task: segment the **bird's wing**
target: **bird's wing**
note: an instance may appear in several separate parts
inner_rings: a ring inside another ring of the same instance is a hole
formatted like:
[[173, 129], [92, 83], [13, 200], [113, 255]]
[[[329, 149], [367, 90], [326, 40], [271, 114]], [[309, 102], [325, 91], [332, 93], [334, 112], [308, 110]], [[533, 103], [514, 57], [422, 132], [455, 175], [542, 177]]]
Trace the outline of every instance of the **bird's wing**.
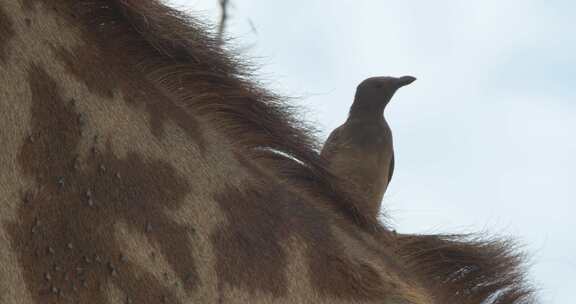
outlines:
[[339, 147], [342, 143], [341, 144], [342, 136], [341, 127], [339, 127], [332, 131], [328, 138], [325, 142], [321, 152], [321, 157], [327, 160], [331, 159], [334, 154], [338, 151]]
[[394, 168], [395, 162], [394, 156], [393, 154], [390, 162], [389, 171], [388, 180], [388, 184], [390, 183], [393, 175]]

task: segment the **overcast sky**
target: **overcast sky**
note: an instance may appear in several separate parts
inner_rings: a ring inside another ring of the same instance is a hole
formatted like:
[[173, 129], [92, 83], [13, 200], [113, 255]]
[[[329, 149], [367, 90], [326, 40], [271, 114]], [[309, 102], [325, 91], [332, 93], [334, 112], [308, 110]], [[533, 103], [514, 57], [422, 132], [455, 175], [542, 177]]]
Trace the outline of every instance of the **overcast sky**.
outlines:
[[[565, 0], [402, 1], [382, 0], [295, 0], [291, 1], [231, 0], [232, 4], [228, 35], [261, 67], [260, 78], [279, 93], [294, 97], [305, 109], [304, 117], [320, 129], [323, 138], [344, 121], [357, 84], [366, 77], [380, 75], [415, 75], [419, 80], [400, 90], [388, 108], [386, 115], [394, 133], [396, 164], [394, 179], [384, 199], [385, 210], [399, 231], [413, 233], [486, 231], [498, 234], [515, 236], [525, 244], [532, 257], [531, 277], [541, 289], [542, 303], [576, 303], [576, 266], [576, 160], [576, 3]], [[169, 2], [211, 22], [215, 22], [219, 13], [217, 0], [170, 0]]]

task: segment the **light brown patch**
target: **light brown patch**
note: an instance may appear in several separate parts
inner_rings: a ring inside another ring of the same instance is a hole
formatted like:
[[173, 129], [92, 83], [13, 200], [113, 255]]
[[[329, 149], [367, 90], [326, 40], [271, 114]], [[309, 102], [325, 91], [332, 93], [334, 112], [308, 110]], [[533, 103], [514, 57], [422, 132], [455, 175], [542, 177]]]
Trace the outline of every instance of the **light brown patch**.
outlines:
[[0, 64], [4, 64], [7, 62], [8, 50], [8, 44], [10, 40], [15, 34], [12, 23], [8, 15], [0, 5]]
[[123, 249], [113, 235], [114, 223], [122, 222], [134, 232], [144, 234], [152, 242], [157, 244], [169, 265], [176, 274], [187, 292], [192, 292], [198, 285], [196, 266], [192, 256], [189, 237], [194, 233], [192, 228], [177, 224], [166, 215], [166, 211], [178, 209], [184, 202], [184, 197], [190, 190], [190, 184], [177, 175], [172, 165], [156, 160], [147, 160], [135, 153], [130, 153], [123, 159], [116, 158], [109, 146], [103, 151], [95, 151], [83, 161], [76, 155], [82, 132], [73, 103], [65, 101], [56, 82], [40, 67], [34, 66], [29, 69], [29, 81], [32, 94], [31, 121], [31, 138], [22, 146], [19, 157], [19, 164], [24, 174], [34, 179], [36, 187], [25, 190], [18, 211], [19, 219], [5, 224], [21, 266], [28, 289], [37, 303], [58, 299], [63, 303], [107, 303], [106, 284], [113, 283], [135, 303], [160, 303], [163, 299], [171, 303], [180, 303], [174, 294], [153, 276], [137, 265], [123, 259]]

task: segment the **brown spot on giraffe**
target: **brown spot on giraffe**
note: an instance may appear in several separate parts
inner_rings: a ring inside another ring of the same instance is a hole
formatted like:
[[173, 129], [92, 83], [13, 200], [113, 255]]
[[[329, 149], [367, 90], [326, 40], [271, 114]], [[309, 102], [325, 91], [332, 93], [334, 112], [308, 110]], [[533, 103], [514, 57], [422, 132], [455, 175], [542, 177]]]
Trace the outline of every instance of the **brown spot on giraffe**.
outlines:
[[[28, 10], [29, 11], [34, 9], [36, 5], [43, 2], [43, 0], [20, 0], [21, 5], [24, 10]], [[53, 1], [52, 4], [53, 5], [52, 8], [55, 9], [56, 7], [54, 6], [56, 1]]]
[[109, 70], [105, 68], [106, 64], [97, 48], [88, 46], [77, 48], [72, 52], [64, 48], [53, 48], [56, 57], [64, 63], [69, 72], [78, 78], [82, 83], [86, 85], [90, 92], [106, 99], [111, 99], [113, 96], [113, 90], [116, 91], [121, 84], [121, 77], [116, 73], [109, 73]]
[[15, 34], [12, 23], [4, 9], [0, 5], [0, 64], [4, 64], [7, 60], [8, 50], [8, 44], [10, 40]]
[[171, 268], [177, 275], [187, 292], [191, 292], [197, 287], [198, 279], [188, 237], [193, 234], [192, 228], [174, 223], [167, 215], [165, 211], [177, 209], [190, 189], [189, 183], [177, 175], [174, 168], [162, 161], [149, 160], [135, 153], [129, 153], [124, 159], [117, 158], [110, 147], [91, 155], [79, 167], [75, 163], [82, 132], [73, 103], [68, 102], [61, 94], [58, 84], [38, 65], [29, 68], [29, 82], [32, 93], [31, 121], [32, 127], [31, 140], [26, 141], [20, 150], [19, 163], [24, 174], [35, 180], [35, 187], [24, 190], [26, 203], [19, 207], [17, 221], [5, 224], [24, 273], [24, 279], [36, 302], [41, 303], [51, 299], [67, 299], [68, 303], [108, 303], [102, 287], [110, 283], [114, 284], [135, 303], [159, 303], [162, 298], [172, 303], [180, 303], [161, 282], [138, 265], [122, 260], [122, 246], [115, 240], [113, 226], [118, 223], [126, 224], [131, 233], [141, 233], [158, 246]]
[[226, 213], [229, 224], [223, 227], [219, 227], [212, 235], [217, 261], [217, 270], [220, 283], [247, 290], [252, 293], [259, 291], [267, 292], [279, 298], [287, 293], [287, 283], [285, 270], [287, 263], [287, 257], [281, 246], [281, 241], [286, 239], [290, 232], [284, 220], [283, 215], [271, 213], [266, 206], [276, 203], [271, 201], [265, 205], [258, 204], [262, 198], [269, 199], [265, 194], [254, 191], [240, 191], [232, 187], [225, 192], [216, 195], [215, 199]]

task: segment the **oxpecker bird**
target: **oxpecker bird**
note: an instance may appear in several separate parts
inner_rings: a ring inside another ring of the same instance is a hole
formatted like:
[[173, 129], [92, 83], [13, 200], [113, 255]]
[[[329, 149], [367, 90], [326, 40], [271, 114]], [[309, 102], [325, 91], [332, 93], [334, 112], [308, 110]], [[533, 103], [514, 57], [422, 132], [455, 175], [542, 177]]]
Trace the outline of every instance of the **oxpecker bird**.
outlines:
[[321, 156], [328, 164], [330, 170], [339, 177], [350, 182], [350, 186], [362, 197], [360, 201], [365, 205], [359, 207], [369, 216], [377, 217], [380, 209], [380, 205], [384, 194], [392, 177], [394, 169], [394, 157], [392, 135], [390, 128], [384, 117], [384, 109], [398, 89], [413, 82], [417, 79], [409, 75], [400, 78], [390, 77], [374, 77], [366, 79], [358, 85], [353, 103], [350, 109], [348, 118], [344, 124], [334, 130], [327, 139], [321, 152]]

